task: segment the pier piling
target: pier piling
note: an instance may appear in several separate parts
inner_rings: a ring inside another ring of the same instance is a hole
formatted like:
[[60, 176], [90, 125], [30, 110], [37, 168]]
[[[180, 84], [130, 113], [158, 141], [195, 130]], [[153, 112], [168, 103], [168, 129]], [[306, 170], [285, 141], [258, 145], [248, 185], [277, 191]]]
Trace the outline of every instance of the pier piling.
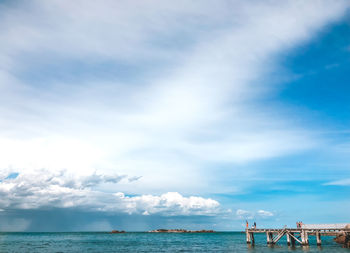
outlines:
[[273, 242], [273, 233], [271, 232], [266, 232], [267, 242], [267, 244], [272, 244]]
[[247, 244], [251, 244], [251, 232], [250, 234], [249, 229], [247, 229], [246, 232], [246, 240]]
[[291, 244], [291, 237], [289, 233], [286, 234], [287, 240], [287, 245], [290, 246]]
[[308, 231], [306, 230], [302, 230], [301, 233], [302, 244], [303, 246], [307, 246], [309, 245], [308, 236]]
[[316, 231], [316, 234], [317, 246], [321, 246], [321, 235], [319, 231]]
[[251, 233], [250, 236], [251, 240], [251, 244], [254, 245], [255, 243], [254, 233]]
[[294, 235], [294, 233], [293, 232], [289, 232], [288, 235], [290, 236], [291, 240], [291, 245], [294, 246], [295, 246], [295, 240], [296, 242]]
[[254, 232], [250, 232], [247, 228], [246, 233], [246, 240], [247, 244], [250, 244], [254, 245], [255, 241], [254, 234]]

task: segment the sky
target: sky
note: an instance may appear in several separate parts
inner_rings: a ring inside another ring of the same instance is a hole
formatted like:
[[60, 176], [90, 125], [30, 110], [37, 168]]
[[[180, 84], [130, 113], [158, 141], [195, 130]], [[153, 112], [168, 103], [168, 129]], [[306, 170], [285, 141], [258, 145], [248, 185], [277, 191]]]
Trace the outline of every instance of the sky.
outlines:
[[88, 0], [16, 0], [12, 1], [0, 0], [0, 231], [108, 231], [113, 229], [140, 231], [163, 228], [208, 229], [231, 231], [244, 229], [245, 220], [263, 227], [295, 226], [296, 221], [307, 223], [349, 223], [350, 164], [350, 2], [339, 0], [291, 1], [263, 0], [201, 0], [98, 1]]

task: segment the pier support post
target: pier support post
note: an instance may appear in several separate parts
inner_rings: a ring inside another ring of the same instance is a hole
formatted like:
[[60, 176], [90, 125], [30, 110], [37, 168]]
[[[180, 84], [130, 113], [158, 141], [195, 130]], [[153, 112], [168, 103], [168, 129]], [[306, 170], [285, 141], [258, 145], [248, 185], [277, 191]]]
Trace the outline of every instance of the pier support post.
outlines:
[[316, 234], [317, 246], [321, 246], [321, 235], [319, 231], [316, 231]]
[[266, 232], [267, 242], [267, 244], [274, 244], [273, 239], [273, 232]]
[[306, 244], [307, 245], [309, 245], [308, 235], [308, 231], [305, 231], [305, 236], [304, 236]]
[[255, 243], [254, 233], [252, 231], [250, 234], [251, 244], [254, 245]]
[[308, 236], [308, 232], [306, 230], [302, 230], [301, 233], [302, 244], [303, 246], [307, 246], [309, 245]]
[[289, 233], [286, 234], [287, 240], [287, 245], [290, 246], [291, 244], [291, 237]]
[[273, 238], [274, 236], [273, 232], [271, 232], [269, 233], [270, 239], [270, 244], [274, 244]]
[[251, 235], [248, 229], [246, 231], [246, 240], [247, 244], [251, 244]]
[[[291, 236], [290, 235], [291, 239], [291, 245], [294, 246], [295, 246], [295, 238]], [[289, 233], [294, 236], [294, 233], [293, 232]]]
[[266, 234], [267, 244], [271, 244], [272, 243], [272, 239], [271, 234], [270, 232], [266, 232]]

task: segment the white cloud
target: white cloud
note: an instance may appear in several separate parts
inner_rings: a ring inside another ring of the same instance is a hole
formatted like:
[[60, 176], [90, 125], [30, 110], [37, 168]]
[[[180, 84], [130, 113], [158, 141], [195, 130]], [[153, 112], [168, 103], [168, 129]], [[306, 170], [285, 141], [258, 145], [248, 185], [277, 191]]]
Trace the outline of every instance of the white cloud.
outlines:
[[39, 171], [22, 174], [13, 179], [2, 179], [0, 186], [0, 210], [17, 209], [34, 209], [57, 208], [75, 208], [87, 211], [94, 211], [135, 214], [150, 215], [155, 214], [165, 216], [190, 215], [214, 215], [222, 212], [220, 205], [216, 200], [193, 196], [185, 197], [176, 192], [169, 192], [159, 196], [147, 195], [134, 196], [130, 197], [121, 192], [115, 193], [107, 193], [99, 191], [96, 187], [104, 183], [117, 183], [127, 176], [112, 176], [95, 173], [89, 176], [81, 177], [76, 177], [63, 171], [53, 174], [46, 170]]
[[236, 212], [236, 214], [237, 218], [242, 219], [253, 219], [254, 217], [254, 216], [253, 212], [245, 210], [239, 209]]
[[257, 213], [260, 217], [265, 218], [271, 217], [274, 216], [274, 213], [273, 213], [269, 211], [262, 210], [258, 210]]
[[259, 210], [255, 212], [253, 211], [249, 211], [241, 209], [238, 209], [236, 212], [236, 217], [239, 219], [253, 219], [262, 218], [262, 219], [274, 217], [275, 215], [273, 212], [264, 210]]
[[8, 184], [13, 185], [21, 185], [21, 187], [27, 186], [28, 187], [32, 187], [36, 186], [41, 188], [43, 184], [52, 185], [56, 185], [60, 187], [64, 187], [76, 189], [82, 189], [94, 187], [104, 183], [110, 183], [114, 184], [118, 183], [122, 180], [128, 176], [124, 175], [106, 175], [95, 172], [91, 174], [77, 177], [77, 175], [70, 173], [65, 170], [62, 170], [53, 172], [49, 170], [44, 169], [38, 170], [28, 170], [13, 177], [8, 177], [12, 174], [16, 173], [14, 169], [7, 169], [2, 171], [0, 179], [4, 185]]
[[[115, 1], [54, 1], [48, 2], [38, 0], [21, 5], [1, 6], [3, 15], [0, 19], [0, 67], [0, 131], [0, 167], [27, 168], [20, 171], [21, 175], [28, 169], [45, 168], [55, 171], [65, 168], [75, 175], [88, 175], [96, 169], [106, 174], [116, 171], [129, 175], [142, 175], [142, 184], [136, 180], [132, 186], [122, 180], [119, 185], [122, 191], [139, 194], [171, 191], [198, 192], [200, 188], [208, 191], [205, 166], [210, 163], [243, 163], [282, 156], [311, 149], [322, 142], [308, 129], [283, 116], [279, 109], [267, 108], [261, 101], [276, 89], [266, 81], [268, 73], [278, 65], [278, 54], [310, 39], [323, 27], [341, 17], [348, 7], [347, 1], [274, 1], [270, 2], [246, 1], [209, 1], [193, 2], [151, 1], [145, 2]], [[102, 71], [97, 71], [107, 62], [118, 73], [121, 64], [127, 65], [132, 74], [116, 74], [110, 78]], [[65, 191], [64, 187], [55, 185], [59, 191]]]
[[326, 185], [342, 186], [350, 186], [350, 178], [344, 178], [346, 179], [337, 180], [328, 182], [323, 185]]
[[117, 195], [126, 202], [128, 207], [130, 208], [128, 212], [133, 213], [139, 213], [143, 210], [142, 214], [146, 215], [153, 214], [159, 214], [171, 216], [176, 215], [214, 215], [218, 214], [222, 212], [219, 207], [220, 205], [218, 202], [212, 199], [204, 199], [206, 198], [192, 196], [188, 197], [184, 197], [180, 194], [176, 192], [170, 192], [160, 195], [161, 196], [145, 195], [133, 197], [128, 197]]

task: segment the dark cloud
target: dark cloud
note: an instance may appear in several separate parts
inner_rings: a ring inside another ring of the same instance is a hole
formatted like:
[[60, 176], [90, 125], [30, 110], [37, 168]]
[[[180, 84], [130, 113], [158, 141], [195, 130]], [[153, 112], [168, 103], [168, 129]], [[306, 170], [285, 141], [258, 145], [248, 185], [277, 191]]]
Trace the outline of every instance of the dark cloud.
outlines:
[[149, 216], [121, 214], [112, 214], [97, 212], [87, 212], [71, 208], [65, 209], [58, 209], [40, 210], [9, 210], [0, 213], [0, 231], [31, 231], [35, 232], [50, 231], [54, 232], [63, 231], [109, 231], [113, 229], [118, 229], [130, 231], [146, 231], [161, 228], [174, 228], [197, 229], [212, 229], [217, 217], [207, 216], [180, 216], [166, 217], [159, 215]]

